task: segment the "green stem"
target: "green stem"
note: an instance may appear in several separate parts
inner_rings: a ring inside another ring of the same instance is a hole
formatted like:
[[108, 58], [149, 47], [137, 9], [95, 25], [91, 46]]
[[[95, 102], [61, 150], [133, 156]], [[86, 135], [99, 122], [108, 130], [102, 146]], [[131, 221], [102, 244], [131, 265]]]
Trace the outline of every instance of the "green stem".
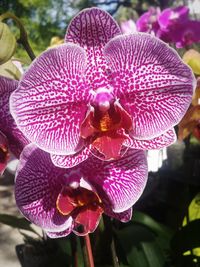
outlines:
[[29, 56], [31, 60], [34, 60], [36, 56], [35, 55], [28, 41], [28, 38], [27, 33], [20, 19], [13, 14], [8, 12], [3, 14], [0, 17], [0, 21], [11, 18], [12, 19], [16, 22], [18, 29], [19, 27], [20, 33], [20, 38], [16, 41], [21, 44], [22, 44], [24, 48]]

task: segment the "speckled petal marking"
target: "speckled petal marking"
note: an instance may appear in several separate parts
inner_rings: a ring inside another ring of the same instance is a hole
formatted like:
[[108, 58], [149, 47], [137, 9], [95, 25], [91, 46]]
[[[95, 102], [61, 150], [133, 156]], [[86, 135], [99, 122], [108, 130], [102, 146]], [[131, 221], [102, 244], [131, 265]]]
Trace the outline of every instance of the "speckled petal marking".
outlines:
[[166, 44], [158, 39], [148, 34], [142, 33], [128, 35], [115, 37], [106, 45], [104, 52], [110, 66], [113, 78], [112, 84], [114, 88], [114, 93], [120, 100], [121, 105], [126, 109], [133, 118], [133, 137], [140, 139], [151, 139], [158, 136], [178, 123], [188, 108], [191, 100], [195, 84], [193, 74], [190, 68], [184, 64], [176, 52]]
[[129, 208], [129, 209], [123, 212], [117, 213], [114, 212], [108, 209], [105, 210], [105, 214], [111, 217], [121, 221], [122, 222], [127, 222], [131, 220], [132, 216], [132, 208]]
[[63, 155], [59, 155], [51, 154], [51, 159], [54, 165], [55, 165], [62, 168], [71, 168], [79, 164], [84, 161], [88, 158], [90, 154], [90, 149], [86, 147], [85, 148], [77, 153], [77, 154], [65, 156]]
[[160, 149], [168, 146], [172, 144], [176, 141], [177, 138], [174, 129], [170, 129], [165, 133], [159, 136], [149, 140], [138, 140], [130, 137], [124, 141], [123, 145], [129, 147], [136, 149], [149, 150], [156, 149]]
[[39, 57], [35, 60], [23, 77], [16, 91], [11, 96], [11, 112], [20, 130], [34, 143], [45, 151], [56, 154], [72, 154], [79, 150], [79, 126], [85, 115], [89, 94], [89, 90], [85, 85], [83, 79], [83, 74], [85, 67], [85, 53], [83, 49], [73, 44], [64, 44], [54, 48], [50, 49], [46, 51]]
[[17, 127], [15, 122], [13, 118], [10, 113], [9, 106], [9, 98], [11, 93], [16, 89], [18, 85], [18, 81], [14, 80], [1, 76], [0, 77], [0, 129], [6, 136], [8, 140], [9, 144], [9, 148], [16, 157], [20, 157], [19, 156], [24, 146], [28, 144], [29, 142], [22, 133]]
[[[85, 174], [85, 178], [92, 184], [99, 189], [98, 193], [103, 202], [110, 206], [114, 212], [122, 212], [130, 208], [138, 199], [142, 193], [146, 184], [147, 178], [147, 164], [145, 152], [141, 150], [137, 150], [129, 149], [125, 155], [121, 159], [110, 162], [100, 160], [92, 156], [86, 163], [84, 162], [81, 166], [82, 173]], [[104, 194], [99, 194], [100, 190], [104, 190]]]
[[81, 12], [73, 19], [69, 25], [65, 39], [66, 42], [72, 42], [78, 44], [86, 50], [87, 54], [87, 69], [86, 71], [87, 81], [94, 90], [99, 87], [108, 85], [107, 76], [109, 70], [102, 53], [103, 48], [108, 41], [115, 36], [121, 33], [120, 28], [110, 15], [106, 12], [100, 9], [96, 8], [89, 8], [91, 9], [86, 9]]
[[70, 224], [68, 220], [72, 220], [68, 216], [64, 216], [57, 211], [56, 207], [56, 203], [57, 197], [61, 190], [63, 184], [65, 184], [64, 179], [65, 170], [57, 167], [52, 164], [49, 154], [41, 150], [32, 144], [31, 144], [25, 147], [21, 155], [20, 161], [16, 175], [15, 192], [16, 202], [20, 210], [24, 216], [32, 222], [41, 227], [46, 231], [55, 232], [63, 231], [69, 228]]

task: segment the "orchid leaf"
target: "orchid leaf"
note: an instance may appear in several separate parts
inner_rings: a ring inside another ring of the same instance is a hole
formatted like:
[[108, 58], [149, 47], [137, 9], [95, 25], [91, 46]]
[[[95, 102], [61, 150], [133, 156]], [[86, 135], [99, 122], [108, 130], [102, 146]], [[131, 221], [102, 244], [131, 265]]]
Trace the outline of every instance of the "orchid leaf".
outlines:
[[188, 223], [187, 225], [183, 227], [178, 231], [176, 233], [173, 237], [171, 241], [171, 251], [173, 251], [175, 253], [174, 258], [180, 257], [178, 258], [184, 257], [183, 255], [185, 252], [192, 251], [193, 256], [194, 255], [194, 251], [192, 250], [199, 248], [200, 246], [199, 230], [200, 228], [200, 219], [198, 219]]
[[30, 222], [24, 218], [22, 218], [15, 216], [7, 214], [0, 214], [0, 223], [1, 223], [5, 224], [14, 228], [17, 228], [21, 230], [27, 230], [32, 232], [36, 234], [38, 233], [31, 227], [31, 222]]
[[162, 267], [166, 263], [168, 259], [167, 257], [169, 248], [169, 244], [172, 233], [172, 231], [165, 226], [157, 222], [147, 215], [140, 212], [134, 212], [133, 220], [126, 226], [119, 230], [116, 230], [116, 242], [118, 250], [118, 256], [125, 265], [124, 256], [125, 254], [128, 265], [126, 266], [137, 267]]

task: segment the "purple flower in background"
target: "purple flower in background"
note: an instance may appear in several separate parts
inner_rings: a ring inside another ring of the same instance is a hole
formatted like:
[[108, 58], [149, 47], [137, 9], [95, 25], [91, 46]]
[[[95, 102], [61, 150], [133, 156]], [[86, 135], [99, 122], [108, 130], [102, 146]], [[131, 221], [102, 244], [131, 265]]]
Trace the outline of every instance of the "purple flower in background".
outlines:
[[174, 142], [176, 138], [173, 128], [180, 120], [185, 113], [190, 103], [193, 92], [193, 83], [194, 79], [192, 71], [182, 61], [176, 52], [158, 39], [144, 33], [138, 33], [127, 35], [122, 35], [118, 26], [108, 13], [97, 8], [84, 9], [72, 20], [67, 30], [64, 44], [46, 51], [33, 62], [29, 69], [24, 75], [17, 89], [11, 96], [11, 112], [19, 128], [29, 140], [45, 151], [51, 153], [51, 157], [55, 165], [67, 168], [74, 166], [87, 159], [92, 154], [101, 159], [110, 160], [119, 158], [126, 153], [128, 148], [145, 149], [159, 149]]
[[185, 6], [181, 6], [177, 7], [164, 9], [161, 13], [154, 8], [150, 8], [148, 12], [146, 12], [140, 17], [136, 23], [138, 31], [152, 33], [157, 37], [164, 41], [168, 43], [175, 43], [176, 47], [179, 48], [184, 47], [191, 44], [200, 42], [200, 21], [189, 20], [189, 8]]
[[189, 8], [184, 6], [178, 6], [180, 7], [170, 8], [164, 9], [160, 15], [158, 17], [158, 21], [159, 25], [162, 30], [169, 31], [177, 28], [177, 31], [182, 25], [182, 24], [187, 22], [189, 17]]
[[200, 40], [200, 22], [198, 21], [190, 20], [189, 17], [189, 8], [184, 6], [179, 6], [181, 7], [172, 8], [168, 8], [164, 10], [163, 11], [158, 18], [158, 22], [161, 29], [157, 32], [157, 36], [163, 40], [169, 42], [175, 43], [177, 48], [186, 47], [184, 46], [190, 45], [193, 43], [198, 43]]
[[136, 23], [137, 29], [138, 31], [143, 32], [152, 33], [156, 33], [159, 27], [157, 19], [160, 13], [161, 12], [159, 8], [154, 8], [152, 7], [146, 12], [142, 15], [140, 17], [137, 21]]
[[19, 158], [21, 152], [25, 145], [26, 145], [30, 142], [24, 136], [19, 129], [18, 129], [14, 120], [10, 113], [9, 106], [9, 98], [11, 93], [16, 89], [18, 85], [18, 81], [14, 80], [1, 76], [0, 77], [0, 129], [1, 140], [5, 141], [1, 143], [7, 143], [6, 148], [7, 146], [7, 150], [9, 150], [13, 153], [15, 157]]
[[49, 154], [41, 150], [31, 143], [23, 149], [21, 156], [20, 161], [16, 175], [15, 190], [16, 202], [23, 215], [32, 222], [41, 227], [47, 232], [48, 236], [54, 238], [66, 236], [72, 231], [78, 235], [85, 235], [95, 230], [99, 222], [102, 212], [123, 222], [127, 222], [131, 219], [132, 211], [131, 207], [137, 201], [144, 189], [147, 179], [147, 165], [145, 152], [137, 150], [130, 149], [123, 158], [115, 161], [103, 161], [93, 157], [77, 166], [70, 169], [64, 169], [56, 167], [52, 162]]

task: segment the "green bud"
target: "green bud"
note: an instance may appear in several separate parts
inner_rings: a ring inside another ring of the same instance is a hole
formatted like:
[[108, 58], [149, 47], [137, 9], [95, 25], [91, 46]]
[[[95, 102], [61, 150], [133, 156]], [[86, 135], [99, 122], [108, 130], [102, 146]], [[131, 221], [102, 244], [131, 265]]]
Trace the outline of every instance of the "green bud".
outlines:
[[13, 55], [15, 51], [16, 47], [16, 41], [15, 37], [12, 33], [7, 25], [7, 24], [0, 22], [0, 65], [8, 61]]

